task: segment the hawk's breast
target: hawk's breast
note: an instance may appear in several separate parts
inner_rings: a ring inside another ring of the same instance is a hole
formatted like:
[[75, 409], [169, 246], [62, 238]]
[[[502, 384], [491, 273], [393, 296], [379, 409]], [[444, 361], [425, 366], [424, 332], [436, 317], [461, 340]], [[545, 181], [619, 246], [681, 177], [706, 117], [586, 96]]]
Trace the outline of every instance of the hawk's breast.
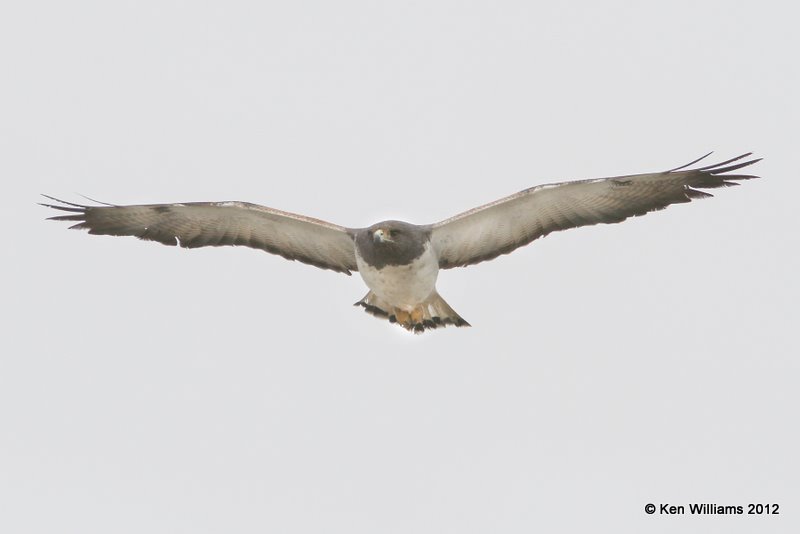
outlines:
[[438, 259], [432, 249], [429, 241], [424, 244], [423, 253], [406, 265], [385, 265], [379, 268], [366, 262], [356, 246], [356, 259], [359, 272], [367, 286], [378, 296], [389, 304], [401, 309], [411, 310], [425, 300], [434, 291], [439, 268]]

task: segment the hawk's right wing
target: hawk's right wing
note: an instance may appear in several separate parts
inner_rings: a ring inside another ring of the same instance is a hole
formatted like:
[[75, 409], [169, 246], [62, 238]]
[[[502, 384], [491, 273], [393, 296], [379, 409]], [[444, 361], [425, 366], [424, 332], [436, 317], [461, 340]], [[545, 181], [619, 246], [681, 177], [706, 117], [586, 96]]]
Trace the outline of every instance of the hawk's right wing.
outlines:
[[48, 207], [73, 213], [49, 218], [64, 221], [78, 221], [71, 228], [88, 229], [89, 233], [122, 236], [132, 236], [173, 246], [178, 245], [189, 248], [208, 246], [239, 245], [260, 249], [290, 259], [348, 274], [357, 270], [353, 237], [349, 229], [323, 221], [254, 204], [241, 202], [223, 202], [118, 206], [114, 205], [88, 206], [67, 202], [44, 195], [60, 205], [43, 204]]

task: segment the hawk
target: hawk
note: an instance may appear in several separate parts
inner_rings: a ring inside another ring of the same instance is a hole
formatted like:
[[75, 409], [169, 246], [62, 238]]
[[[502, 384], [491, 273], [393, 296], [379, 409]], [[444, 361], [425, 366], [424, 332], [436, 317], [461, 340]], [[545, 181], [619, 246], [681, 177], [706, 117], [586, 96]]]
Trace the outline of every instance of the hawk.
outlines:
[[556, 183], [532, 187], [433, 224], [418, 225], [395, 220], [382, 221], [365, 228], [347, 228], [313, 218], [244, 202], [212, 202], [144, 205], [76, 204], [43, 195], [58, 204], [41, 205], [70, 213], [49, 218], [53, 220], [77, 222], [71, 228], [88, 230], [90, 234], [130, 236], [188, 248], [231, 245], [260, 249], [293, 260], [349, 275], [357, 270], [370, 291], [354, 305], [416, 333], [446, 325], [471, 326], [438, 295], [435, 284], [440, 270], [477, 264], [508, 253], [554, 231], [602, 223], [615, 223], [675, 204], [712, 196], [700, 190], [734, 185], [757, 176], [734, 173], [759, 161], [748, 153], [720, 163], [691, 168], [709, 154], [684, 166], [662, 172]]

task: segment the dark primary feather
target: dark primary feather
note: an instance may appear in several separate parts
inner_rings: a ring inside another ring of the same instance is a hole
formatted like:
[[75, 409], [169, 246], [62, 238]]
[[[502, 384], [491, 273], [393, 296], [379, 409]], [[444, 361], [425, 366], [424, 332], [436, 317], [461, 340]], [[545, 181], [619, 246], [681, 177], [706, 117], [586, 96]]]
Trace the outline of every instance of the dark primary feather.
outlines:
[[749, 174], [729, 174], [758, 162], [761, 158], [742, 161], [752, 154], [748, 153], [723, 162], [694, 169], [687, 169], [707, 156], [666, 172], [567, 182], [537, 186], [460, 214], [430, 226], [434, 248], [438, 252], [441, 268], [471, 265], [508, 253], [554, 231], [602, 223], [617, 223], [631, 217], [666, 208], [670, 204], [689, 202], [693, 199], [713, 196], [700, 190], [736, 185], [738, 181], [757, 177]]
[[114, 205], [89, 206], [67, 202], [45, 195], [43, 196], [61, 204], [42, 204], [48, 207], [71, 213], [49, 218], [53, 220], [77, 222], [72, 229], [88, 229], [89, 233], [120, 236], [132, 236], [172, 246], [178, 245], [188, 248], [211, 246], [240, 245], [264, 250], [291, 260], [296, 260], [319, 267], [349, 274], [357, 269], [352, 235], [348, 229], [323, 221], [244, 202], [224, 202], [120, 206]]

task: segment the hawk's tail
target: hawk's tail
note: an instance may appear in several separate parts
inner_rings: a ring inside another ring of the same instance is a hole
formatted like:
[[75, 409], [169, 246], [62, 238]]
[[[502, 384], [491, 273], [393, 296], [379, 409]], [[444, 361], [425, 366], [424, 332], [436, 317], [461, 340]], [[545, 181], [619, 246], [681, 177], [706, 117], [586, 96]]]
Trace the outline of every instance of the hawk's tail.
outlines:
[[387, 318], [390, 322], [398, 324], [408, 330], [420, 333], [428, 329], [433, 329], [451, 324], [460, 327], [467, 327], [471, 325], [453, 310], [436, 291], [424, 301], [411, 311], [403, 310], [390, 305], [381, 299], [374, 292], [370, 291], [363, 298], [353, 305], [364, 307], [365, 311], [378, 317]]

